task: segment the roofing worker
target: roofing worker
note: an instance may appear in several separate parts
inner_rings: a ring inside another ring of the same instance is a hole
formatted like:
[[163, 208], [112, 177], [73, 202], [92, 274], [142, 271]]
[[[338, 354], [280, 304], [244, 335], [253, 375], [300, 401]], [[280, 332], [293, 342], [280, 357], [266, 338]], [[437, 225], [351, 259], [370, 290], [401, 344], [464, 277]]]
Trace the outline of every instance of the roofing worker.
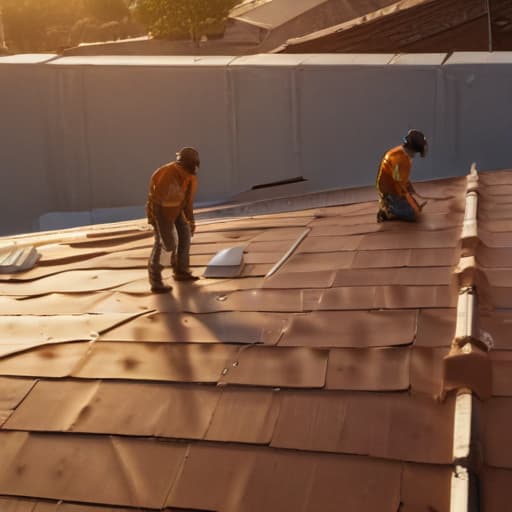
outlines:
[[424, 158], [428, 149], [427, 139], [421, 131], [415, 130], [410, 130], [404, 139], [403, 144], [388, 151], [384, 156], [380, 165], [376, 185], [379, 195], [379, 210], [377, 214], [377, 222], [396, 219], [408, 221], [416, 221], [418, 215], [426, 203], [419, 204], [413, 195], [418, 195], [409, 179], [413, 157], [418, 153]]
[[[192, 275], [189, 268], [190, 252], [190, 242], [195, 230], [195, 224], [193, 210], [193, 202], [197, 187], [197, 171], [200, 165], [199, 153], [194, 148], [185, 147], [176, 154], [176, 161], [164, 165], [155, 171], [151, 177], [150, 182], [148, 200], [146, 206], [148, 221], [154, 228], [154, 243], [148, 264], [149, 281], [151, 286], [151, 291], [155, 293], [165, 293], [171, 291], [172, 287], [164, 284], [162, 280], [162, 267], [160, 260], [162, 245], [171, 255], [171, 264], [173, 268], [175, 281], [194, 281], [200, 278]], [[175, 227], [178, 238], [177, 244], [174, 235]]]

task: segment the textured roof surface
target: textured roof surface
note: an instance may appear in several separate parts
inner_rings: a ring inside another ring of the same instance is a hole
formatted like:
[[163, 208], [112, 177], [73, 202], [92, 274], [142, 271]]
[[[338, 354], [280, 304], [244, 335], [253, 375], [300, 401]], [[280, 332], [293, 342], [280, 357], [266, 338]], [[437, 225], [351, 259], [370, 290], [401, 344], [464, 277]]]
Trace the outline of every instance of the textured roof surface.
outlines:
[[[37, 267], [24, 273], [0, 276], [0, 461], [0, 510], [42, 512], [104, 512], [146, 509], [230, 512], [261, 511], [445, 511], [449, 509], [455, 399], [450, 393], [442, 401], [443, 361], [454, 338], [458, 289], [453, 269], [461, 257], [461, 230], [465, 207], [466, 179], [451, 179], [417, 185], [420, 192], [440, 199], [430, 201], [420, 224], [375, 223], [376, 201], [289, 212], [199, 222], [192, 248], [192, 263], [199, 274], [217, 250], [238, 245], [245, 247], [245, 265], [238, 279], [203, 279], [196, 283], [175, 283], [173, 295], [150, 295], [146, 275], [146, 264], [153, 237], [143, 222], [91, 229], [73, 241], [39, 247], [42, 257]], [[488, 419], [506, 436], [504, 407], [512, 394], [507, 346], [498, 355], [495, 395], [486, 409]], [[486, 493], [497, 487], [508, 497], [512, 458], [496, 444], [500, 440], [488, 435], [492, 454], [483, 477], [490, 475]], [[483, 258], [500, 263], [508, 233], [489, 229]], [[508, 277], [489, 267], [490, 295], [511, 301], [502, 291]], [[486, 327], [498, 344], [508, 318], [502, 314], [488, 316]], [[271, 277], [264, 277], [306, 231], [305, 238]], [[499, 202], [506, 201], [505, 185], [488, 185], [486, 192], [496, 192]], [[497, 212], [484, 204], [483, 211], [492, 217]]]
[[248, 43], [252, 41], [252, 48], [247, 48], [245, 53], [267, 52], [283, 44], [292, 37], [299, 37], [325, 28], [340, 23], [354, 19], [393, 3], [393, 0], [330, 0], [269, 0], [265, 1], [243, 4], [233, 9], [230, 14], [226, 31], [223, 37], [226, 43], [235, 41]]
[[512, 39], [510, 35], [512, 24], [512, 3], [508, 0], [410, 0], [402, 0], [386, 5], [368, 14], [301, 37], [290, 39], [281, 50], [288, 53], [353, 52], [431, 52], [484, 51], [489, 50], [489, 4], [491, 9], [492, 49], [502, 51], [512, 49]]
[[278, 26], [304, 13], [305, 12], [326, 2], [328, 0], [270, 0], [270, 1], [253, 5], [245, 5], [234, 8], [230, 14], [231, 17], [244, 19], [252, 23], [271, 28]]
[[343, 19], [350, 19], [372, 11], [392, 3], [392, 0], [360, 0], [356, 3], [349, 0], [337, 0], [337, 2], [331, 2], [328, 0], [270, 0], [266, 1], [242, 5], [233, 9], [230, 14], [230, 18], [235, 18], [267, 28], [275, 28], [288, 22], [305, 14], [315, 17], [314, 9], [326, 4], [334, 4], [327, 7], [328, 11], [334, 19], [339, 18], [341, 15]]
[[480, 275], [477, 279], [479, 305], [479, 325], [482, 340], [491, 348], [489, 355], [492, 371], [492, 397], [482, 404], [480, 429], [483, 448], [481, 475], [482, 503], [483, 510], [503, 510], [509, 507], [512, 496], [512, 453], [508, 439], [508, 435], [512, 416], [512, 364], [511, 351], [512, 299], [510, 274], [512, 243], [512, 202], [510, 198], [512, 187], [512, 171], [481, 174], [479, 192], [479, 244], [476, 250], [476, 257]]

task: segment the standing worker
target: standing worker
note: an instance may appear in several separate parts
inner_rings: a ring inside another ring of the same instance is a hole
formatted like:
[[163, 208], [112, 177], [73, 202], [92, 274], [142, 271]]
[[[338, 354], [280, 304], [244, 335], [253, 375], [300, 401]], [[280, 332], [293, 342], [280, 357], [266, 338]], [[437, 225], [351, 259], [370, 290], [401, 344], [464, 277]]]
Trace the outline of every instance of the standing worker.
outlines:
[[[148, 264], [149, 281], [151, 286], [151, 291], [155, 293], [165, 293], [171, 291], [172, 287], [164, 284], [162, 280], [162, 267], [160, 260], [162, 245], [171, 255], [171, 265], [174, 270], [174, 281], [193, 281], [200, 279], [192, 274], [189, 269], [191, 236], [195, 234], [195, 223], [193, 211], [193, 202], [197, 187], [197, 171], [200, 165], [199, 153], [194, 148], [185, 147], [176, 154], [176, 161], [164, 165], [155, 171], [151, 177], [150, 182], [148, 200], [146, 206], [148, 221], [154, 228], [154, 243]], [[176, 228], [178, 239], [177, 244], [174, 235], [174, 228]]]
[[379, 210], [377, 214], [377, 222], [395, 219], [409, 221], [416, 221], [419, 214], [426, 203], [419, 204], [413, 195], [418, 195], [409, 179], [413, 157], [419, 153], [423, 159], [428, 151], [427, 139], [421, 131], [415, 130], [410, 130], [404, 139], [403, 144], [388, 151], [383, 158], [378, 173], [376, 184], [379, 195]]

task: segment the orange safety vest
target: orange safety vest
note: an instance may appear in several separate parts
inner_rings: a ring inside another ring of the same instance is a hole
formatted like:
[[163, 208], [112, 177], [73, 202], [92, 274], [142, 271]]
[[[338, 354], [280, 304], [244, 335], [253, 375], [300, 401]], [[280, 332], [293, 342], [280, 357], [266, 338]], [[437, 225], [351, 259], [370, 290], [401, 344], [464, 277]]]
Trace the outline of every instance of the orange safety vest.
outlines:
[[154, 204], [161, 206], [164, 215], [170, 219], [176, 218], [177, 214], [183, 212], [188, 221], [193, 221], [193, 203], [197, 187], [197, 174], [189, 172], [176, 162], [171, 162], [161, 167], [154, 172], [150, 180], [148, 201], [149, 205]]
[[410, 175], [412, 164], [412, 159], [401, 145], [389, 150], [384, 156], [381, 162], [376, 182], [376, 187], [381, 197], [387, 194], [406, 198], [408, 202], [416, 212], [420, 212], [418, 203], [408, 190], [410, 183]]

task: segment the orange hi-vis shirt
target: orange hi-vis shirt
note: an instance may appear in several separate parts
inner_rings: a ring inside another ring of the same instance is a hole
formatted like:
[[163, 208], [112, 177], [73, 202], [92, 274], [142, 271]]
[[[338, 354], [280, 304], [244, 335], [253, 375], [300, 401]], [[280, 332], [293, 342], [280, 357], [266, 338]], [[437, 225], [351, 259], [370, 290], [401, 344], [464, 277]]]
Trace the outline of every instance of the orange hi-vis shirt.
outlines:
[[161, 167], [154, 172], [150, 180], [149, 197], [151, 201], [163, 207], [164, 213], [168, 218], [176, 218], [177, 214], [183, 211], [188, 221], [194, 221], [193, 210], [193, 203], [197, 188], [197, 178], [196, 174], [188, 172], [178, 162], [171, 162]]
[[382, 160], [376, 182], [376, 187], [381, 195], [387, 194], [396, 195], [403, 197], [408, 195], [408, 188], [412, 162], [411, 159], [402, 146], [397, 146], [386, 153]]

